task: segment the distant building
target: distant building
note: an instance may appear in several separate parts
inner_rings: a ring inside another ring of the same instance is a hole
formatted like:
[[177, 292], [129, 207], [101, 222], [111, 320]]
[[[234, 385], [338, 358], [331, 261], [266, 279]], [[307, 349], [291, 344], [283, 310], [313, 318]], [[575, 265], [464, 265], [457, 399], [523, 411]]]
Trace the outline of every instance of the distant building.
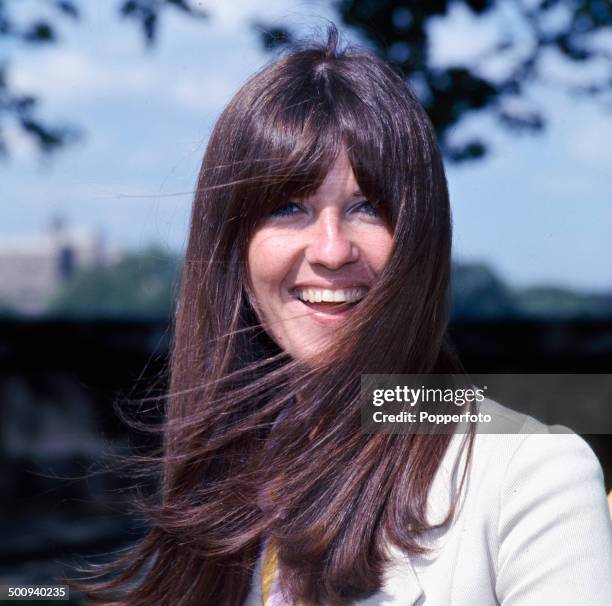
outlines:
[[0, 307], [8, 307], [24, 314], [33, 315], [41, 313], [60, 285], [69, 278], [78, 269], [106, 262], [101, 235], [85, 230], [68, 229], [60, 218], [56, 218], [52, 222], [47, 233], [38, 235], [4, 238], [0, 238]]

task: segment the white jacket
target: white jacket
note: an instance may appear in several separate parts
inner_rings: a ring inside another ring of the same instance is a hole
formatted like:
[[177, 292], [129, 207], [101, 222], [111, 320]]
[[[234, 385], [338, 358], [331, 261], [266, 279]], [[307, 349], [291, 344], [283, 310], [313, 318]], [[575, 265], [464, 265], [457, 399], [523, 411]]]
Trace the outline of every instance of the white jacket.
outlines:
[[[480, 433], [475, 436], [473, 456], [457, 515], [450, 526], [427, 533], [427, 545], [436, 549], [429, 556], [409, 558], [393, 545], [387, 546], [395, 558], [386, 573], [383, 588], [372, 597], [354, 603], [363, 606], [612, 606], [612, 527], [600, 464], [588, 444], [574, 433], [540, 433], [552, 429], [488, 400], [487, 407], [507, 417], [511, 423], [520, 426], [527, 422], [524, 432], [541, 432], [497, 435]], [[459, 449], [466, 436], [456, 433], [435, 478], [428, 502], [430, 522], [441, 521], [447, 513], [453, 492], [458, 488], [466, 449]], [[254, 571], [252, 588], [243, 606], [261, 606], [261, 556]], [[461, 462], [456, 456], [461, 451]]]

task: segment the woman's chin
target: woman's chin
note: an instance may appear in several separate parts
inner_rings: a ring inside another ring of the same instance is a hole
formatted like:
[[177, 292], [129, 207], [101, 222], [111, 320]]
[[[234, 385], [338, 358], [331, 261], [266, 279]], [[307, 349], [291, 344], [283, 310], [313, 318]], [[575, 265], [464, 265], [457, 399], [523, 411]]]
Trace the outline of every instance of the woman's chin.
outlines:
[[321, 330], [321, 325], [318, 324], [314, 326], [306, 327], [288, 343], [286, 349], [291, 356], [302, 361], [306, 361], [319, 355], [331, 344], [334, 331], [328, 328]]

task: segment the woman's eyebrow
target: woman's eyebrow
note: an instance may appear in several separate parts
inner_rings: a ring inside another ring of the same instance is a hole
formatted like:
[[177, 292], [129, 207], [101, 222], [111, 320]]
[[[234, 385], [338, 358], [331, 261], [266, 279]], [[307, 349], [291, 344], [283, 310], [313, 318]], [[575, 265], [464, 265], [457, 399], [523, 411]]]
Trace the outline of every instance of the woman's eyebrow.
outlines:
[[357, 198], [360, 197], [364, 197], [364, 194], [359, 190], [355, 190], [351, 195], [351, 197]]

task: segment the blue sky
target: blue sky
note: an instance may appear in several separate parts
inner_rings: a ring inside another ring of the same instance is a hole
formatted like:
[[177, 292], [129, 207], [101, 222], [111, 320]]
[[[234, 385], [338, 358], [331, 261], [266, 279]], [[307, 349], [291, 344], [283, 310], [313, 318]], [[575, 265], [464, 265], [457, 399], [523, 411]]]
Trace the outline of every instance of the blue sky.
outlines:
[[[291, 23], [306, 31], [325, 26], [324, 17], [334, 17], [326, 1], [272, 0], [259, 4], [246, 0], [212, 1], [201, 3], [210, 10], [213, 19], [202, 24], [168, 12], [160, 27], [158, 45], [147, 52], [135, 24], [116, 20], [113, 3], [85, 2], [85, 21], [77, 27], [67, 23], [61, 28], [62, 44], [43, 50], [28, 51], [17, 55], [10, 73], [15, 87], [43, 95], [43, 116], [56, 120], [72, 120], [86, 131], [83, 141], [45, 162], [15, 129], [7, 129], [13, 156], [1, 167], [3, 202], [0, 208], [0, 237], [43, 231], [53, 214], [63, 214], [72, 226], [103, 230], [109, 246], [136, 248], [155, 241], [172, 250], [182, 250], [186, 238], [192, 190], [207, 139], [220, 110], [246, 78], [273, 58], [261, 50], [256, 34], [249, 25], [254, 19]], [[560, 92], [533, 86], [530, 93], [535, 104], [547, 109], [548, 129], [543, 135], [517, 137], [501, 131], [487, 115], [473, 119], [457, 128], [456, 137], [484, 129], [494, 148], [487, 160], [447, 169], [455, 226], [454, 254], [457, 259], [486, 262], [511, 285], [553, 284], [588, 290], [611, 290], [612, 229], [612, 113], [587, 100], [571, 98]], [[432, 55], [440, 65], [482, 52], [506, 16], [497, 14], [477, 29], [468, 14], [455, 9], [452, 19], [434, 24]], [[551, 63], [550, 71], [573, 77], [564, 66]]]

